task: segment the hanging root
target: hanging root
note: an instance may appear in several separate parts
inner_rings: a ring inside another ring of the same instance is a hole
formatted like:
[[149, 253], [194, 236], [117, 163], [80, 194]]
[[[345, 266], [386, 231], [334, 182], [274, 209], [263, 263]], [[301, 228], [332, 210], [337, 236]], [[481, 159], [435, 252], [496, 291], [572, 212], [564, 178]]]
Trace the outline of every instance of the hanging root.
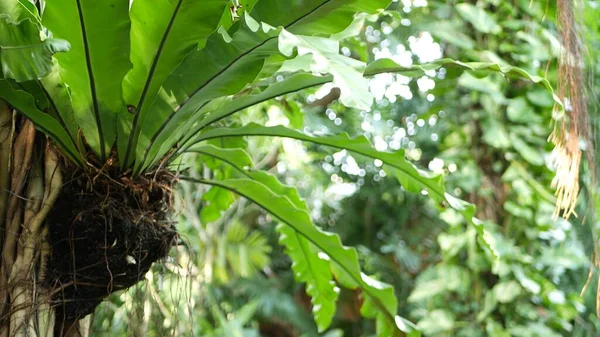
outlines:
[[28, 282], [28, 276], [23, 274], [18, 274], [12, 278], [13, 269], [17, 255], [17, 245], [19, 236], [21, 232], [21, 224], [23, 217], [23, 200], [22, 193], [27, 182], [27, 177], [33, 152], [35, 136], [35, 130], [30, 120], [19, 124], [19, 128], [13, 127], [13, 133], [19, 132], [14, 139], [10, 155], [10, 168], [7, 173], [10, 178], [9, 187], [4, 205], [6, 205], [4, 223], [4, 233], [2, 251], [2, 263], [0, 269], [0, 302], [2, 306], [0, 309], [0, 332], [3, 336], [7, 336], [11, 325], [12, 314], [13, 310], [12, 302], [15, 297], [12, 292], [14, 284], [10, 282], [11, 278], [19, 281]]
[[[13, 115], [12, 111], [7, 105], [0, 101], [0, 228], [4, 229], [8, 196], [9, 196], [10, 180], [10, 170], [12, 146], [14, 130]], [[0, 233], [4, 233], [3, 229]], [[0, 234], [1, 238], [4, 234]]]
[[581, 51], [581, 42], [578, 36], [577, 24], [575, 18], [575, 0], [557, 0], [558, 19], [562, 48], [559, 63], [559, 77], [558, 94], [564, 105], [565, 115], [556, 124], [550, 139], [555, 145], [553, 152], [553, 160], [556, 167], [556, 174], [551, 186], [556, 188], [557, 202], [554, 217], [561, 215], [566, 218], [575, 215], [575, 207], [580, 189], [579, 182], [579, 173], [582, 154], [582, 144], [583, 142], [586, 155], [586, 160], [592, 176], [592, 184], [595, 184], [595, 160], [594, 156], [595, 148], [589, 120], [587, 101], [584, 85], [584, 66]]
[[43, 261], [47, 258], [48, 250], [44, 250], [45, 242], [45, 235], [48, 231], [47, 225], [44, 221], [59, 195], [62, 182], [62, 175], [58, 165], [57, 156], [53, 149], [48, 148], [45, 153], [45, 160], [42, 170], [42, 163], [36, 163], [32, 166], [26, 195], [27, 200], [25, 204], [22, 229], [19, 240], [17, 257], [13, 266], [9, 280], [10, 289], [13, 296], [11, 303], [12, 308], [10, 331], [16, 336], [31, 336], [35, 331], [35, 336], [40, 336], [53, 327], [54, 319], [50, 313], [50, 308], [46, 300], [36, 301], [36, 297], [48, 298], [48, 294], [43, 291], [37, 291], [39, 287], [39, 281], [43, 275]]
[[48, 328], [52, 329], [54, 321], [52, 310], [48, 304], [49, 294], [40, 285], [42, 266], [45, 252], [47, 227], [44, 220], [57, 198], [62, 184], [61, 176], [57, 164], [57, 156], [51, 148], [46, 149], [41, 138], [36, 140], [36, 133], [32, 122], [18, 118], [8, 109], [0, 109], [0, 173], [0, 186], [2, 190], [0, 201], [2, 208], [0, 223], [3, 227], [2, 256], [2, 264], [0, 268], [0, 303], [2, 303], [0, 319], [0, 336], [44, 336]]

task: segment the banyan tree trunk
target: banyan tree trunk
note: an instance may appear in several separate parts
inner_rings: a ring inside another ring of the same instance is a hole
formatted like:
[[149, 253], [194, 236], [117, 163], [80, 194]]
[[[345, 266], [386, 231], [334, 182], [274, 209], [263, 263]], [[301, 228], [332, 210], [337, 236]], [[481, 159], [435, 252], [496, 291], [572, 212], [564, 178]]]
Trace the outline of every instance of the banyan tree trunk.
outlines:
[[56, 326], [55, 311], [51, 304], [54, 291], [61, 291], [43, 286], [50, 247], [48, 242], [49, 232], [47, 217], [60, 194], [63, 182], [57, 153], [49, 146], [44, 135], [37, 132], [30, 121], [21, 117], [0, 100], [0, 248], [2, 252], [0, 267], [0, 337], [79, 336], [87, 336], [76, 321]]

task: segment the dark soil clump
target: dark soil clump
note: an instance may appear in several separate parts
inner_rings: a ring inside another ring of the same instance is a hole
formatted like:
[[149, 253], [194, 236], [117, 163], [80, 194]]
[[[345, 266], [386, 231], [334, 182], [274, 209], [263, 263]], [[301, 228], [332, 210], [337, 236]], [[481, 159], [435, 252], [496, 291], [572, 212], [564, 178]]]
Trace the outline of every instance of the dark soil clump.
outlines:
[[154, 262], [165, 257], [176, 240], [177, 234], [173, 223], [167, 220], [171, 205], [171, 188], [175, 180], [172, 174], [167, 171], [133, 179], [129, 177], [112, 178], [100, 171], [93, 175], [80, 169], [68, 167], [64, 170], [65, 182], [61, 194], [48, 218], [50, 229], [49, 237], [51, 253], [46, 266], [45, 286], [52, 291], [57, 321], [73, 321], [92, 313], [105, 297], [116, 291], [128, 288], [141, 280]]

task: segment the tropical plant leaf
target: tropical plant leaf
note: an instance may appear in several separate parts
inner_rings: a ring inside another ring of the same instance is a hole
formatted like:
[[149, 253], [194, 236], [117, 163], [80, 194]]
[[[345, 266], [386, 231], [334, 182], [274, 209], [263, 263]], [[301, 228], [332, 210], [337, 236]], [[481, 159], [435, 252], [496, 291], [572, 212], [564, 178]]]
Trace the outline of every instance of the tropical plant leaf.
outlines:
[[196, 153], [207, 156], [212, 157], [228, 164], [240, 171], [244, 172], [253, 166], [252, 160], [247, 152], [240, 148], [223, 148], [208, 144], [200, 144], [189, 151], [190, 152]]
[[[131, 21], [131, 53], [130, 57], [133, 67], [126, 75], [123, 82], [123, 97], [130, 111], [123, 111], [119, 118], [119, 131], [118, 150], [123, 162], [123, 167], [127, 167], [134, 158], [131, 151], [135, 151], [136, 138], [139, 133], [140, 119], [150, 107], [162, 84], [167, 77], [187, 55], [195, 49], [203, 49], [207, 39], [217, 28], [222, 16], [229, 15], [228, 6], [229, 0], [214, 0], [206, 1], [184, 0], [171, 1], [135, 0], [132, 5], [130, 13]], [[221, 24], [231, 24], [231, 19], [223, 20]]]
[[[312, 299], [314, 317], [320, 331], [325, 330], [329, 325], [335, 313], [335, 305], [339, 292], [331, 279], [332, 275], [327, 260], [330, 256], [327, 250], [319, 249], [311, 240], [300, 233], [292, 226], [288, 225], [284, 222], [277, 227], [281, 235], [280, 242], [286, 246], [286, 252], [294, 261], [293, 268], [296, 280], [307, 284], [307, 291]], [[244, 175], [265, 186], [276, 195], [286, 198], [294, 207], [307, 213], [307, 207], [295, 188], [283, 185], [274, 176], [262, 171], [251, 171], [251, 159], [243, 149], [224, 149], [209, 145], [194, 147], [194, 152], [210, 155], [231, 165]], [[395, 324], [389, 325], [389, 318], [382, 309], [386, 309], [390, 312], [395, 312], [397, 304], [385, 301], [379, 302], [377, 298], [367, 297], [365, 303], [361, 309], [361, 313], [366, 317], [376, 319], [378, 336], [395, 336], [399, 326], [401, 331], [408, 332], [410, 336], [418, 336], [418, 332], [413, 329], [412, 323], [399, 316], [395, 316]], [[364, 292], [364, 284], [356, 281], [356, 277], [347, 272], [346, 268], [334, 259], [331, 263], [331, 267], [339, 281], [346, 287], [352, 289], [362, 288]], [[380, 298], [395, 298], [393, 287], [370, 278], [366, 275], [360, 274], [363, 280], [387, 295]], [[328, 254], [323, 257], [319, 256], [319, 251]], [[382, 303], [388, 307], [381, 307]]]
[[373, 14], [383, 11], [392, 2], [389, 0], [292, 0], [288, 1], [270, 0], [261, 0], [255, 6], [251, 13], [254, 18], [259, 21], [268, 23], [273, 26], [282, 26], [291, 33], [299, 35], [314, 35], [325, 36], [335, 34], [344, 30], [353, 22], [355, 14], [359, 12]]
[[433, 175], [419, 169], [405, 158], [404, 150], [399, 150], [395, 152], [380, 152], [374, 149], [371, 143], [363, 136], [352, 138], [345, 134], [330, 136], [314, 136], [280, 126], [267, 127], [252, 123], [241, 128], [213, 129], [200, 134], [196, 137], [195, 142], [199, 142], [210, 139], [223, 137], [256, 136], [285, 137], [306, 141], [339, 149], [344, 149], [371, 158], [381, 160], [385, 165], [386, 169], [396, 177], [407, 191], [415, 193], [426, 191], [432, 200], [441, 205], [449, 206], [461, 213], [466, 221], [476, 229], [482, 243], [490, 253], [497, 257], [499, 253], [495, 246], [492, 236], [484, 227], [484, 223], [475, 217], [475, 206], [471, 204], [454, 197], [445, 191], [443, 176]]
[[73, 107], [71, 103], [71, 97], [68, 85], [63, 82], [60, 73], [60, 68], [56, 59], [54, 59], [54, 66], [48, 75], [39, 80], [44, 95], [47, 99], [51, 107], [51, 111], [56, 114], [58, 120], [64, 128], [68, 131], [73, 143], [77, 144], [78, 148], [83, 149], [84, 147], [79, 132], [79, 127], [73, 111]]
[[415, 336], [419, 335], [414, 326], [408, 325], [405, 320], [396, 315], [397, 305], [397, 300], [391, 287], [376, 281], [361, 273], [356, 250], [343, 246], [337, 235], [321, 231], [314, 225], [305, 209], [298, 209], [287, 197], [279, 195], [260, 182], [249, 179], [229, 179], [221, 181], [187, 178], [183, 178], [189, 181], [221, 187], [229, 190], [254, 202], [289, 226], [327, 255], [336, 267], [342, 278], [351, 281], [344, 281], [350, 285], [358, 285], [362, 290], [365, 297], [369, 299], [360, 311], [368, 317], [375, 317], [377, 321], [378, 337], [400, 336], [403, 332]]
[[[341, 31], [351, 23], [357, 10], [362, 10], [373, 13], [387, 6], [389, 0], [313, 0], [287, 2], [286, 11], [275, 15], [266, 13], [268, 8], [271, 12], [276, 7], [270, 7], [271, 1], [259, 1], [254, 8], [262, 25], [245, 14], [240, 23], [232, 27], [232, 38], [222, 30], [209, 38], [206, 48], [190, 53], [164, 82], [164, 91], [158, 95], [156, 100], [148, 112], [140, 116], [142, 125], [139, 136], [134, 135], [140, 145], [141, 153], [136, 156], [135, 172], [141, 172], [163, 155], [185, 134], [189, 131], [189, 121], [197, 119], [196, 112], [212, 99], [236, 93], [259, 74], [266, 58], [278, 52], [276, 38], [282, 28], [294, 34], [302, 33], [310, 35]], [[325, 20], [331, 14], [336, 20]], [[313, 25], [323, 27], [317, 31]], [[273, 25], [280, 27], [274, 30]]]
[[83, 0], [56, 0], [43, 11], [42, 23], [57, 37], [67, 40], [71, 45], [70, 51], [56, 56], [60, 64], [60, 76], [69, 87], [75, 118], [84, 135], [89, 146], [102, 160], [106, 159], [116, 138], [117, 123], [117, 114], [126, 108], [122, 100], [121, 82], [131, 65], [129, 61], [129, 34], [130, 26], [128, 2], [119, 0], [89, 1]]
[[[276, 229], [280, 234], [280, 243], [286, 247], [286, 252], [294, 262], [292, 268], [297, 282], [306, 283], [306, 291], [311, 296], [315, 321], [320, 331], [324, 331], [330, 324], [335, 313], [336, 303], [339, 294], [339, 290], [335, 285], [329, 266], [329, 262], [318, 255], [320, 251], [304, 237], [298, 234], [294, 228], [281, 223]], [[193, 152], [212, 157], [229, 164], [247, 177], [260, 182], [269, 188], [278, 195], [287, 197], [297, 209], [307, 210], [307, 207], [295, 188], [282, 185], [274, 176], [262, 171], [251, 171], [252, 161], [249, 155], [243, 150], [239, 148], [233, 149], [221, 148], [211, 145], [202, 145], [194, 148]], [[223, 189], [214, 185], [211, 189], [215, 188]]]
[[202, 196], [203, 205], [199, 213], [200, 222], [204, 225], [213, 222], [221, 218], [224, 212], [233, 204], [235, 200], [231, 192], [217, 187], [212, 187], [206, 192]]
[[69, 44], [66, 40], [50, 38], [41, 39], [41, 26], [28, 17], [16, 23], [9, 15], [0, 12], [0, 61], [2, 68], [2, 73], [5, 78], [11, 78], [19, 82], [40, 79], [49, 73], [53, 67], [52, 56], [58, 52], [64, 52], [69, 50]]
[[69, 135], [67, 131], [53, 118], [49, 115], [39, 110], [36, 105], [33, 96], [24, 91], [13, 88], [7, 79], [0, 79], [0, 99], [5, 101], [18, 111], [32, 120], [37, 128], [52, 139], [65, 153], [71, 160], [83, 166], [83, 161]]
[[[339, 54], [339, 45], [337, 41], [307, 36], [296, 36], [282, 29], [277, 30], [265, 24], [260, 25], [250, 17], [246, 17], [245, 25], [237, 31], [230, 45], [236, 41], [243, 48], [252, 38], [242, 36], [238, 38], [240, 34], [247, 32], [246, 27], [255, 33], [250, 36], [257, 37], [256, 31], [260, 33], [257, 38], [262, 39], [261, 35], [266, 34], [279, 35], [278, 43], [274, 40], [264, 44], [257, 50], [245, 56], [243, 60], [237, 60], [240, 64], [232, 71], [241, 72], [237, 67], [245, 66], [247, 68], [257, 67], [252, 74], [253, 78], [262, 68], [266, 55], [271, 55], [281, 51], [284, 55], [292, 56], [294, 50], [298, 50], [299, 55], [296, 59], [308, 60], [305, 62], [300, 62], [293, 66], [288, 66], [285, 70], [305, 70], [325, 74], [330, 73], [334, 84], [343, 90], [341, 101], [347, 105], [367, 109], [371, 106], [372, 99], [367, 83], [362, 77], [361, 73], [364, 68], [364, 64]], [[230, 82], [239, 86], [232, 89], [217, 86], [227, 83], [220, 80], [215, 82], [216, 88], [211, 85], [201, 88], [190, 101], [197, 99], [196, 103], [189, 103], [186, 107], [176, 108], [176, 112], [167, 117], [155, 137], [159, 136], [149, 143], [157, 145], [150, 148], [149, 153], [153, 159], [146, 161], [144, 156], [143, 161], [149, 165], [166, 153], [181, 136], [187, 133], [196, 118], [194, 116], [199, 109], [192, 111], [191, 107], [199, 106], [203, 107], [211, 99], [218, 98], [218, 95], [211, 96], [213, 91], [217, 90], [222, 95], [224, 89], [229, 95], [241, 89], [238, 75], [235, 82]], [[169, 125], [169, 119], [176, 114], [184, 125], [178, 129], [172, 129], [176, 124]], [[241, 83], [245, 85], [253, 79], [249, 78]], [[196, 79], [207, 74], [198, 73], [195, 77]], [[169, 128], [169, 132], [163, 132], [162, 126]], [[159, 111], [168, 111], [168, 109], [158, 109], [155, 114]], [[176, 101], [189, 99], [183, 97]], [[154, 123], [161, 122], [154, 119]], [[194, 81], [192, 79], [182, 81]], [[210, 55], [213, 59], [215, 55]]]
[[171, 148], [185, 130], [182, 125], [190, 120], [196, 111], [212, 99], [236, 93], [255, 78], [262, 68], [264, 60], [270, 55], [277, 52], [276, 38], [280, 31], [268, 25], [258, 23], [246, 15], [232, 37], [223, 32], [213, 34], [209, 39], [205, 49], [190, 53], [167, 79], [162, 90], [147, 113], [141, 112], [141, 125], [136, 154], [136, 172], [140, 171]]
[[[362, 62], [356, 60], [339, 54], [340, 45], [338, 41], [330, 39], [310, 36], [300, 36], [291, 34], [284, 30], [279, 37], [279, 47], [282, 53], [288, 57], [293, 55], [295, 49], [299, 56], [290, 62], [284, 62], [282, 70], [286, 71], [295, 72], [301, 70], [323, 75], [332, 74], [332, 85], [340, 89], [340, 102], [346, 106], [366, 110], [370, 110], [373, 100], [373, 95], [369, 92], [368, 82], [363, 78], [362, 74], [366, 65]], [[308, 62], [298, 62], [298, 60], [305, 60]]]
[[435, 62], [407, 67], [400, 66], [392, 60], [383, 58], [375, 61], [368, 65], [365, 71], [364, 76], [370, 76], [386, 72], [393, 73], [397, 73], [411, 77], [422, 76], [426, 71], [435, 70], [444, 67], [449, 72], [457, 71], [462, 72], [466, 71], [475, 72], [480, 75], [486, 75], [490, 73], [501, 73], [510, 78], [517, 78], [527, 80], [543, 86], [552, 96], [554, 101], [558, 106], [562, 107], [562, 102], [555, 93], [551, 84], [546, 78], [530, 74], [522, 68], [511, 66], [503, 66], [497, 63], [481, 62], [463, 62], [447, 58], [439, 60]]
[[[24, 27], [23, 31], [11, 33], [11, 27], [0, 29], [0, 33], [4, 38], [8, 35], [9, 39], [24, 41], [29, 40], [30, 45], [18, 46], [4, 54], [0, 50], [0, 63], [6, 64], [14, 62], [21, 70], [9, 65], [11, 74], [4, 72], [4, 77], [15, 79], [18, 83], [13, 85], [14, 89], [24, 90], [34, 97], [37, 108], [52, 115], [69, 134], [73, 143], [83, 148], [82, 143], [74, 141], [78, 138], [78, 125], [74, 119], [68, 90], [61, 80], [56, 58], [51, 57], [56, 50], [68, 51], [70, 45], [66, 40], [49, 38], [46, 29], [42, 27], [41, 20], [37, 8], [32, 2], [23, 0], [5, 0], [0, 5], [0, 24], [19, 25]], [[15, 50], [15, 55], [5, 55], [11, 53]]]
[[275, 82], [262, 91], [252, 95], [242, 96], [234, 99], [206, 114], [206, 117], [194, 123], [192, 130], [188, 135], [181, 143], [185, 145], [204, 128], [216, 122], [232, 115], [244, 109], [279, 96], [295, 92], [326, 83], [331, 82], [333, 76], [321, 76], [303, 73], [298, 73], [290, 76], [279, 82]]
[[320, 332], [326, 330], [330, 325], [336, 310], [336, 302], [339, 295], [339, 290], [335, 285], [328, 261], [318, 256], [320, 251], [311, 244], [309, 240], [298, 234], [294, 228], [284, 224], [277, 225], [277, 230], [280, 234], [280, 238], [279, 242], [286, 247], [285, 253], [293, 260], [292, 267], [296, 281], [306, 283], [306, 293], [311, 296], [312, 310], [315, 321]]
[[[175, 154], [181, 154], [202, 129], [214, 123], [230, 116], [244, 109], [276, 97], [332, 82], [334, 76], [328, 75], [322, 76], [303, 73], [300, 73], [285, 77], [283, 81], [270, 84], [266, 89], [251, 95], [241, 96], [222, 104], [217, 108], [207, 113], [206, 117], [194, 123], [191, 130], [181, 143], [180, 148]], [[368, 65], [363, 76], [374, 76], [378, 74], [389, 72], [411, 77], [423, 76], [426, 71], [439, 69], [444, 66], [454, 72], [462, 72], [497, 73], [499, 72], [511, 76], [528, 80], [542, 85], [553, 96], [555, 104], [562, 104], [554, 92], [552, 87], [548, 81], [542, 77], [531, 75], [520, 68], [503, 66], [493, 63], [465, 63], [450, 59], [443, 59], [435, 62], [405, 67], [399, 65], [389, 59], [380, 59]]]
[[3, 0], [0, 4], [0, 13], [7, 16], [11, 18], [13, 22], [19, 22], [24, 19], [28, 18], [40, 24], [41, 28], [40, 16], [36, 7], [31, 1], [23, 0]]

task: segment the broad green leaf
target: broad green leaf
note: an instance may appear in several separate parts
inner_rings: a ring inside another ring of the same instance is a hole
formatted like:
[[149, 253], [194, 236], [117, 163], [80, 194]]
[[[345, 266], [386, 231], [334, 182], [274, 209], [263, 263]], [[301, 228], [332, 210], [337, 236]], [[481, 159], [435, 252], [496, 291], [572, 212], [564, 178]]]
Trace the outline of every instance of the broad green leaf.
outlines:
[[[297, 281], [307, 283], [307, 291], [312, 298], [315, 319], [320, 329], [325, 329], [330, 323], [335, 311], [335, 303], [338, 293], [332, 280], [328, 262], [318, 257], [318, 251], [303, 237], [298, 235], [291, 227], [281, 224], [277, 229], [282, 235], [280, 242], [286, 246], [286, 251], [294, 261], [293, 269], [296, 273]], [[246, 176], [268, 186], [275, 194], [287, 197], [297, 208], [307, 210], [306, 204], [300, 198], [295, 188], [284, 186], [272, 175], [259, 171], [250, 171], [251, 161], [248, 155], [242, 149], [221, 149], [214, 146], [199, 146], [194, 148], [194, 152], [212, 156], [230, 164], [235, 167]]]
[[[286, 252], [293, 260], [292, 268], [297, 282], [306, 283], [306, 291], [312, 297], [313, 314], [319, 330], [324, 331], [330, 325], [335, 313], [335, 306], [339, 293], [333, 280], [328, 261], [319, 256], [319, 251], [304, 237], [300, 235], [291, 227], [281, 223], [276, 229], [280, 234], [280, 243], [286, 247]], [[244, 175], [261, 183], [278, 195], [286, 197], [298, 209], [306, 210], [307, 207], [295, 188], [282, 185], [273, 175], [260, 171], [251, 171], [252, 161], [248, 154], [241, 149], [234, 149], [220, 148], [210, 145], [196, 146], [192, 152], [210, 156], [229, 164], [234, 167]], [[217, 188], [222, 189], [213, 185], [210, 190]]]
[[[426, 71], [435, 70], [444, 67], [449, 71], [458, 72], [466, 72], [502, 73], [513, 77], [525, 79], [542, 85], [554, 100], [554, 104], [561, 104], [552, 87], [547, 80], [541, 77], [531, 75], [519, 68], [508, 66], [502, 66], [494, 63], [462, 62], [450, 59], [442, 59], [435, 62], [404, 67], [389, 59], [380, 59], [368, 65], [363, 76], [372, 76], [383, 73], [395, 73], [411, 77], [423, 76]], [[189, 137], [184, 140], [182, 144], [186, 144], [199, 131], [211, 124], [246, 108], [273, 98], [330, 82], [334, 79], [331, 75], [321, 76], [300, 73], [286, 77], [283, 81], [274, 83], [260, 93], [236, 98], [211, 112], [203, 119], [195, 124]]]
[[274, 83], [270, 85], [262, 91], [253, 95], [243, 96], [236, 98], [207, 114], [206, 117], [194, 124], [192, 130], [187, 137], [183, 140], [182, 144], [186, 144], [202, 129], [220, 120], [230, 116], [244, 109], [279, 96], [331, 82], [333, 76], [320, 76], [304, 73], [300, 73], [286, 77], [283, 81]]
[[125, 168], [134, 158], [132, 151], [135, 151], [136, 137], [139, 132], [139, 118], [149, 109], [152, 102], [156, 96], [162, 83], [184, 58], [188, 54], [194, 50], [204, 47], [207, 39], [218, 27], [219, 22], [224, 13], [229, 15], [228, 5], [231, 1], [225, 0], [207, 0], [203, 1], [189, 0], [135, 0], [132, 5], [130, 13], [131, 21], [131, 50], [130, 57], [133, 67], [127, 74], [123, 81], [123, 97], [131, 112], [125, 111], [119, 116], [119, 136], [118, 145], [119, 153]]
[[280, 32], [271, 26], [258, 23], [247, 15], [239, 23], [239, 27], [231, 38], [224, 32], [214, 34], [209, 38], [205, 49], [190, 53], [167, 79], [162, 90], [147, 113], [141, 112], [141, 124], [136, 155], [136, 170], [139, 171], [170, 149], [180, 136], [187, 131], [182, 126], [190, 121], [196, 111], [213, 99], [236, 93], [253, 80], [260, 71], [266, 58], [277, 50], [277, 36]]
[[[52, 67], [51, 72], [40, 80], [35, 80], [18, 83], [8, 82], [16, 89], [25, 91], [33, 96], [37, 109], [46, 113], [58, 122], [62, 128], [66, 130], [72, 143], [77, 145], [78, 152], [82, 153], [84, 147], [81, 139], [78, 135], [78, 130], [76, 122], [72, 118], [73, 116], [67, 89], [63, 87], [62, 90], [58, 85], [54, 87], [55, 76], [58, 72], [58, 67]], [[66, 97], [60, 97], [60, 94], [66, 94]], [[58, 93], [59, 97], [55, 97]], [[56, 60], [52, 60], [54, 61], [56, 65]]]
[[343, 246], [338, 236], [333, 234], [324, 232], [315, 227], [305, 209], [298, 209], [287, 197], [279, 195], [261, 183], [250, 179], [229, 179], [221, 181], [186, 178], [186, 180], [226, 188], [254, 202], [295, 230], [300, 235], [304, 237], [327, 255], [334, 263], [340, 269], [356, 284], [363, 290], [363, 295], [370, 300], [370, 305], [378, 309], [374, 311], [368, 310], [369, 313], [377, 312], [378, 325], [382, 326], [379, 331], [390, 331], [387, 335], [377, 334], [381, 337], [400, 336], [401, 332], [415, 333], [413, 329], [396, 315], [397, 301], [392, 292], [390, 297], [389, 288], [361, 273], [357, 254], [354, 249]]
[[339, 33], [348, 27], [354, 20], [355, 13], [360, 12], [374, 14], [382, 11], [390, 4], [391, 0], [291, 0], [287, 1], [273, 0], [260, 0], [255, 6], [252, 12], [252, 16], [259, 21], [268, 23], [273, 26], [283, 26], [289, 31], [294, 34], [303, 35], [329, 35]]
[[365, 25], [365, 20], [370, 16], [365, 13], [361, 13], [357, 14], [351, 24], [342, 31], [338, 33], [333, 34], [330, 38], [336, 40], [341, 41], [345, 39], [360, 36], [361, 32]]
[[52, 110], [51, 104], [48, 98], [44, 93], [42, 89], [41, 81], [35, 80], [20, 82], [13, 81], [9, 79], [9, 83], [15, 88], [25, 91], [31, 95], [34, 99], [36, 105], [39, 110], [44, 111], [51, 115], [54, 118], [58, 120], [58, 116]]
[[60, 75], [69, 88], [75, 117], [90, 148], [103, 160], [109, 155], [116, 137], [117, 125], [117, 115], [126, 108], [122, 100], [121, 82], [131, 65], [129, 58], [129, 34], [130, 26], [128, 2], [119, 0], [92, 1], [88, 0], [56, 0], [46, 4], [42, 19], [44, 26], [50, 30], [55, 37], [67, 40], [71, 45], [69, 52], [56, 55], [60, 65]]
[[[219, 22], [218, 27], [222, 27], [226, 30], [228, 30], [236, 20], [232, 15], [231, 11], [229, 10], [224, 11]], [[250, 13], [255, 5], [259, 0], [244, 0], [242, 1], [238, 1], [241, 7], [237, 11], [237, 16], [242, 17], [244, 13]], [[228, 8], [234, 7], [232, 0], [227, 1], [229, 4]]]
[[19, 22], [27, 18], [40, 24], [40, 17], [37, 9], [31, 1], [27, 0], [3, 0], [0, 4], [0, 13], [7, 16], [11, 18], [13, 22]]
[[395, 73], [399, 73], [406, 76], [419, 76], [427, 70], [434, 70], [443, 67], [448, 71], [467, 71], [480, 73], [501, 73], [510, 78], [524, 79], [543, 86], [552, 96], [554, 103], [562, 108], [562, 102], [555, 93], [551, 84], [546, 78], [530, 74], [526, 71], [518, 67], [510, 66], [503, 66], [495, 63], [475, 62], [463, 62], [445, 58], [431, 63], [420, 65], [415, 65], [408, 67], [402, 67], [390, 59], [380, 59], [368, 65], [365, 71], [364, 75], [369, 76], [380, 73], [388, 72]]
[[292, 138], [328, 146], [339, 149], [344, 149], [371, 158], [381, 160], [387, 167], [388, 171], [396, 176], [405, 189], [411, 192], [419, 193], [425, 190], [436, 203], [449, 206], [462, 214], [466, 221], [476, 229], [483, 244], [497, 258], [498, 253], [494, 245], [491, 235], [484, 229], [484, 225], [479, 219], [475, 218], [475, 206], [471, 204], [456, 198], [446, 192], [442, 176], [431, 175], [417, 168], [405, 159], [404, 150], [393, 152], [382, 152], [376, 151], [370, 142], [363, 136], [355, 138], [351, 138], [346, 134], [330, 136], [313, 136], [280, 126], [266, 127], [255, 124], [250, 124], [241, 128], [213, 129], [198, 135], [193, 142], [199, 142], [214, 138], [244, 136], [263, 136]]
[[200, 220], [203, 225], [217, 220], [222, 217], [222, 212], [226, 211], [233, 203], [235, 200], [231, 192], [217, 187], [211, 187], [210, 190], [203, 194], [202, 199], [204, 202], [199, 214]]
[[58, 52], [64, 52], [69, 50], [69, 43], [61, 39], [48, 38], [42, 39], [41, 26], [30, 18], [26, 18], [18, 22], [13, 21], [7, 14], [0, 12], [0, 61], [3, 77], [14, 79], [19, 82], [40, 79], [49, 73], [53, 67], [52, 56]]
[[332, 85], [340, 89], [340, 100], [346, 107], [352, 107], [364, 110], [370, 110], [373, 100], [373, 95], [369, 92], [368, 82], [363, 79], [362, 73], [365, 68], [365, 64], [361, 62], [339, 54], [339, 42], [331, 39], [307, 36], [294, 35], [284, 30], [279, 37], [279, 48], [284, 55], [291, 56], [296, 49], [299, 57], [307, 57], [309, 61], [306, 68], [304, 66], [292, 67], [288, 66], [285, 70], [293, 72], [301, 70], [323, 75], [330, 74], [333, 76]]
[[[206, 117], [194, 123], [188, 135], [182, 142], [181, 148], [176, 154], [180, 154], [198, 132], [213, 123], [230, 116], [244, 109], [276, 97], [331, 82], [334, 78], [330, 75], [320, 76], [300, 73], [286, 77], [283, 81], [270, 84], [267, 89], [255, 94], [236, 98], [207, 113]], [[431, 63], [403, 67], [389, 59], [380, 59], [368, 65], [363, 76], [372, 76], [382, 73], [396, 73], [411, 77], [423, 76], [426, 71], [438, 69], [442, 67], [454, 72], [474, 71], [494, 73], [499, 72], [529, 80], [542, 84], [554, 100], [555, 104], [560, 102], [548, 81], [540, 77], [530, 75], [522, 69], [503, 66], [493, 63], [466, 63], [449, 59], [444, 59]]]
[[34, 99], [30, 94], [24, 91], [13, 88], [7, 79], [0, 79], [0, 98], [9, 104], [15, 109], [33, 121], [36, 127], [45, 134], [49, 136], [65, 153], [70, 159], [83, 166], [83, 162], [75, 146], [66, 130], [53, 118], [49, 115], [41, 111], [36, 107]]
[[[222, 179], [231, 177], [231, 170], [223, 167], [222, 162], [224, 162], [239, 170], [239, 169], [252, 166], [252, 160], [246, 152], [238, 148], [224, 148], [208, 144], [206, 145], [197, 147], [194, 152], [201, 155], [198, 160], [211, 169], [216, 178]], [[199, 215], [202, 224], [213, 222], [220, 218], [227, 209], [232, 205], [235, 200], [234, 196], [230, 191], [217, 187], [211, 187], [209, 191], [203, 194], [202, 199], [204, 203]], [[217, 158], [217, 161], [212, 160]]]
[[[390, 0], [320, 0], [281, 2], [265, 0], [258, 2], [254, 8], [259, 23], [245, 14], [240, 23], [231, 28], [235, 33], [231, 37], [222, 30], [209, 38], [206, 48], [190, 53], [165, 81], [164, 88], [148, 112], [140, 116], [142, 128], [138, 137], [140, 154], [136, 154], [135, 171], [139, 173], [163, 155], [185, 134], [189, 131], [189, 123], [202, 116], [195, 116], [197, 111], [211, 100], [236, 93], [253, 80], [260, 72], [266, 59], [277, 52], [276, 39], [281, 29], [285, 29], [294, 34], [312, 35], [336, 33], [346, 28], [352, 21], [357, 10], [374, 13], [387, 6]], [[274, 11], [285, 3], [285, 12]]]
[[51, 72], [39, 81], [42, 85], [42, 89], [47, 97], [52, 109], [56, 114], [63, 127], [68, 131], [71, 138], [75, 144], [77, 144], [80, 149], [84, 148], [79, 132], [79, 127], [73, 111], [73, 107], [71, 103], [71, 97], [68, 86], [65, 84], [60, 75], [60, 68], [56, 59], [53, 60], [55, 65], [52, 69]]
[[462, 3], [455, 6], [456, 9], [462, 18], [471, 23], [475, 29], [483, 33], [491, 33], [496, 34], [500, 32], [501, 28], [493, 17], [482, 8], [476, 6], [468, 3]]
[[335, 285], [328, 261], [318, 256], [319, 252], [307, 239], [300, 235], [291, 227], [281, 223], [276, 229], [280, 234], [280, 243], [286, 247], [285, 253], [293, 260], [292, 267], [296, 281], [306, 283], [306, 293], [311, 296], [312, 307], [314, 318], [320, 332], [322, 332], [329, 327], [335, 313], [336, 307], [336, 302], [339, 294], [339, 290]]

